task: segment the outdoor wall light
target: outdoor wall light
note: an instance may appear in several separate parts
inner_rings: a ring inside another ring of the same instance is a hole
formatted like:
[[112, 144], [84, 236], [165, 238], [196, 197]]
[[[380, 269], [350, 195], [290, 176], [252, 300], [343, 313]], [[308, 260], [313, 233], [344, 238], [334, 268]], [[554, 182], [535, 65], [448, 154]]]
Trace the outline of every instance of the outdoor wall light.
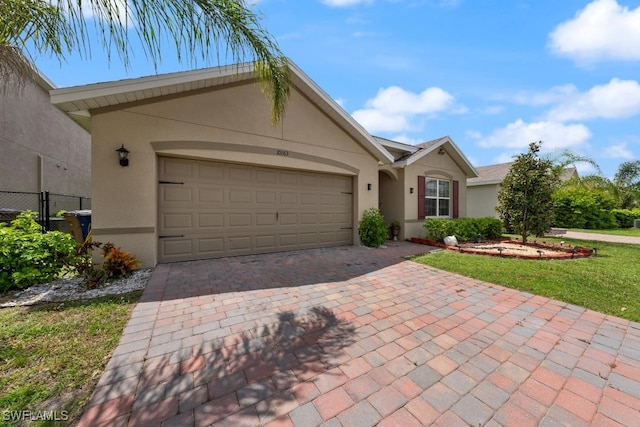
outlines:
[[412, 187], [410, 187], [410, 194], [413, 194], [414, 192], [414, 188]]
[[119, 156], [119, 164], [123, 167], [125, 167], [129, 165], [129, 160], [128, 158], [129, 150], [126, 149], [122, 143], [122, 146], [116, 150], [114, 151], [117, 151]]
[[372, 184], [370, 183], [368, 183], [367, 186], [368, 191], [370, 191], [372, 188]]

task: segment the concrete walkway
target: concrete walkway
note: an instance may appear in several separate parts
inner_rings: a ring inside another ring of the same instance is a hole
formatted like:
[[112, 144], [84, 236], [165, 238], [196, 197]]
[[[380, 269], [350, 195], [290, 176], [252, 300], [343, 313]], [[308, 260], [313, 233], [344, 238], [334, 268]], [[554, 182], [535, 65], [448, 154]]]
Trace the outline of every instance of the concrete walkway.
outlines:
[[640, 426], [640, 324], [438, 270], [401, 258], [426, 251], [428, 247], [401, 242], [384, 249], [347, 247], [159, 265], [135, 310], [80, 422], [80, 426], [170, 426], [316, 426], [409, 426], [428, 425], [455, 426], [601, 426]]
[[591, 233], [579, 232], [571, 231], [567, 231], [563, 236], [569, 238], [584, 240], [598, 241], [618, 243], [635, 244], [640, 244], [640, 237], [626, 236], [611, 235]]

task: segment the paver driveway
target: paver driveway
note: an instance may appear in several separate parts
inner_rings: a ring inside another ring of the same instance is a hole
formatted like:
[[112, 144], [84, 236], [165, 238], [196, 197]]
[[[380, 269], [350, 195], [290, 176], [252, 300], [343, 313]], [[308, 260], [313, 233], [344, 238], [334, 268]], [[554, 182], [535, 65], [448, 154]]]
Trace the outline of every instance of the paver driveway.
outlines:
[[159, 265], [135, 310], [80, 422], [81, 426], [112, 425], [255, 425], [336, 426], [401, 425], [486, 426], [511, 425], [640, 425], [640, 324], [438, 270], [401, 258], [429, 248], [402, 242], [383, 249], [348, 247]]

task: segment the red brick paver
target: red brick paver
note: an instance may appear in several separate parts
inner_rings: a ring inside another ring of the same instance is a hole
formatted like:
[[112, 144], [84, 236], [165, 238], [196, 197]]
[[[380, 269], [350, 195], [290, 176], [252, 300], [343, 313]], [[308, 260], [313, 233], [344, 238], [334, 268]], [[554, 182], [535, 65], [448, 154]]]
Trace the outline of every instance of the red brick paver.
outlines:
[[381, 249], [346, 247], [158, 265], [78, 425], [283, 426], [321, 425], [345, 426], [402, 425], [485, 425], [489, 426], [526, 425], [640, 425], [640, 324], [434, 269], [402, 258], [431, 248], [395, 241]]

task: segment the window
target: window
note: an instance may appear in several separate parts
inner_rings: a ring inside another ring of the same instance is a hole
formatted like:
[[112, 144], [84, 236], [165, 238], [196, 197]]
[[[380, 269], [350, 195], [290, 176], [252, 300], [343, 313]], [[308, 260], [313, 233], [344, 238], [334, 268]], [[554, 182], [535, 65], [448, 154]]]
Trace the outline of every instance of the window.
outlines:
[[425, 180], [425, 216], [430, 217], [450, 217], [450, 208], [451, 194], [450, 189], [451, 183], [447, 180], [443, 180], [427, 178]]

